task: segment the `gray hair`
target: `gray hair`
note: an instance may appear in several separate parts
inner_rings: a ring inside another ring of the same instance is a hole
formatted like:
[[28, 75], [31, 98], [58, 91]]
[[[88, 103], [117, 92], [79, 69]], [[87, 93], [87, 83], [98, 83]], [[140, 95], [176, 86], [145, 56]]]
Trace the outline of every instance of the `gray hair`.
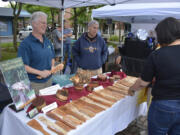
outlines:
[[92, 26], [94, 24], [98, 25], [99, 27], [99, 25], [98, 21], [94, 20], [93, 20], [88, 23], [88, 27]]
[[31, 17], [30, 21], [31, 25], [33, 21], [37, 21], [39, 18], [43, 16], [47, 18], [47, 14], [43, 13], [45, 12], [38, 11], [36, 12], [34, 12]]

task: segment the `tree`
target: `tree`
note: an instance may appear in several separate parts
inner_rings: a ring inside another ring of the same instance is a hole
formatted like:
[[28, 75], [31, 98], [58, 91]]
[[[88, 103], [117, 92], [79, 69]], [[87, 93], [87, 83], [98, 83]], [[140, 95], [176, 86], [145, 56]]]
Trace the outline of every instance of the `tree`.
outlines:
[[75, 35], [75, 39], [77, 39], [78, 34], [77, 36], [78, 32], [77, 34], [78, 31], [77, 30], [78, 25], [76, 24], [78, 24], [85, 26], [84, 24], [86, 23], [84, 22], [88, 22], [85, 20], [88, 20], [87, 11], [87, 7], [82, 7], [80, 8], [73, 8], [73, 13], [71, 18], [69, 19], [73, 20], [74, 24], [73, 23], [73, 27]]
[[17, 32], [18, 22], [18, 18], [20, 14], [22, 7], [22, 3], [17, 3], [16, 1], [14, 5], [11, 1], [10, 3], [11, 7], [13, 10], [13, 16], [14, 14], [13, 23], [13, 45], [15, 50], [17, 51]]
[[84, 27], [87, 27], [87, 23], [91, 20], [91, 17], [92, 9], [95, 9], [103, 6], [91, 6], [89, 7], [83, 7], [77, 8], [73, 8], [73, 14], [71, 18], [69, 19], [73, 20], [74, 23], [73, 28], [74, 26], [75, 37], [77, 40], [77, 24], [78, 24]]
[[50, 11], [51, 11], [52, 21], [51, 26], [54, 30], [54, 26], [55, 20], [54, 21], [55, 14], [55, 10], [51, 8]]
[[55, 8], [46, 7], [42, 6], [38, 6], [34, 5], [26, 4], [27, 5], [23, 5], [23, 9], [26, 10], [31, 13], [38, 11], [41, 11], [47, 14], [48, 16], [48, 24], [51, 23], [51, 26], [54, 27], [55, 19], [54, 19], [56, 15], [60, 14], [59, 13], [59, 9]]

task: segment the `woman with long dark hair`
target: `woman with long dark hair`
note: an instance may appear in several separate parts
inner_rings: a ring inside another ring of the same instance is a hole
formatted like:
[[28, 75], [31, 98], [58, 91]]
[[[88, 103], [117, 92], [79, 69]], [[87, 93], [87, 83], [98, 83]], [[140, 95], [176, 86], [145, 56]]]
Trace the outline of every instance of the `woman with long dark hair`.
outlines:
[[179, 60], [180, 56], [180, 23], [176, 18], [168, 17], [160, 22], [155, 29], [157, 36], [158, 43], [160, 44], [161, 48], [151, 53], [145, 65], [144, 70], [141, 76], [131, 88], [130, 86], [129, 93], [131, 94], [140, 89], [147, 86], [155, 77], [155, 82], [152, 88], [152, 102], [149, 109], [148, 116], [148, 135], [180, 135], [180, 64]]

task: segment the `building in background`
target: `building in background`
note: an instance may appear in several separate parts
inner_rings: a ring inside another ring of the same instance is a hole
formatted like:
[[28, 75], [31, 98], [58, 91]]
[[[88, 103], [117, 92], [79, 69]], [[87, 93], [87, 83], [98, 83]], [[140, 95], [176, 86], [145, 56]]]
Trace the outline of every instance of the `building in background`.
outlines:
[[[13, 34], [13, 10], [12, 8], [8, 8], [0, 7], [0, 37], [9, 37], [10, 35], [10, 38]], [[18, 30], [20, 28], [26, 27], [28, 24], [28, 22], [24, 21], [27, 19], [25, 18], [30, 18], [31, 16], [31, 14], [24, 10], [21, 10], [21, 12], [19, 16], [20, 22], [18, 27], [17, 25]]]

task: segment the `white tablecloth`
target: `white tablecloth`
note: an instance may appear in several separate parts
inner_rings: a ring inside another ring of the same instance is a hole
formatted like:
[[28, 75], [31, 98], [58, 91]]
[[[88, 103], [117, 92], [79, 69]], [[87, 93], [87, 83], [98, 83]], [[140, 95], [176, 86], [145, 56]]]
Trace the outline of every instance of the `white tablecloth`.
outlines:
[[[146, 115], [147, 109], [147, 105], [148, 104], [144, 103], [138, 106], [136, 105], [137, 93], [134, 97], [127, 96], [116, 103], [110, 108], [105, 111], [99, 113], [94, 117], [76, 128], [76, 129], [69, 132], [68, 135], [113, 135], [119, 131], [121, 131], [127, 127], [129, 123], [130, 123], [136, 118], [140, 115]], [[0, 117], [0, 135], [40, 135], [42, 134], [38, 131], [33, 129], [25, 124], [30, 120], [26, 115], [25, 110], [17, 113], [12, 110], [8, 107], [6, 107]], [[55, 133], [47, 129], [45, 125], [39, 121], [41, 125], [43, 125], [44, 129], [50, 133], [51, 134], [55, 134]], [[40, 114], [35, 117], [35, 119], [41, 115], [45, 116], [44, 114]], [[49, 120], [50, 118], [47, 117]]]

